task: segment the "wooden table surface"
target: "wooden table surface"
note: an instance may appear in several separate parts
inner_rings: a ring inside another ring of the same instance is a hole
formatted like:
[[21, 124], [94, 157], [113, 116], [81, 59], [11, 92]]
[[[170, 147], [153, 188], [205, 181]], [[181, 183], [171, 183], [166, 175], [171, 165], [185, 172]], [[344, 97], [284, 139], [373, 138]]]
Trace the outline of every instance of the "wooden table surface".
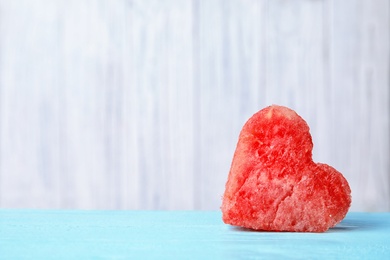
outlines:
[[221, 219], [221, 213], [216, 211], [100, 211], [30, 210], [13, 210], [1, 209], [0, 214], [0, 259], [9, 259], [120, 259], [230, 259], [287, 258], [360, 259], [390, 259], [390, 213], [350, 213], [338, 226], [324, 233], [257, 232], [225, 225]]

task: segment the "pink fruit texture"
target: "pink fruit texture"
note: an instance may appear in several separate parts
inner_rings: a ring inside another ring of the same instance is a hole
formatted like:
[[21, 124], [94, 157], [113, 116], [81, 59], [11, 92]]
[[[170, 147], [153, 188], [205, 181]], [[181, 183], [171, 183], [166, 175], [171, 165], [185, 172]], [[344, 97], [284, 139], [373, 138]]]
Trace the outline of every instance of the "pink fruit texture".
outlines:
[[308, 125], [295, 111], [283, 106], [272, 105], [261, 110], [255, 114], [246, 122], [241, 131], [226, 185], [221, 207], [224, 223], [256, 230], [310, 232], [323, 232], [334, 226], [342, 220], [347, 213], [351, 203], [351, 191], [348, 183], [341, 173], [330, 166], [325, 164], [313, 162], [312, 157], [313, 144]]

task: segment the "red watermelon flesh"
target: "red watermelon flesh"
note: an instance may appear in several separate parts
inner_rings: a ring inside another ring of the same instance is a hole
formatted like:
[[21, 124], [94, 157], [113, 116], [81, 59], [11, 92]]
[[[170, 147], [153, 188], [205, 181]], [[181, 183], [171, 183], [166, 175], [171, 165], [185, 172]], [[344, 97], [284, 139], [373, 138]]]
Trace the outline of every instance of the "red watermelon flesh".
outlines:
[[307, 123], [294, 111], [286, 107], [273, 105], [259, 111], [248, 120], [241, 131], [226, 185], [222, 203], [223, 221], [227, 224], [258, 230], [310, 232], [323, 232], [334, 226], [342, 220], [347, 213], [351, 203], [351, 191], [348, 183], [341, 173], [326, 164], [314, 163], [312, 159], [312, 140]]

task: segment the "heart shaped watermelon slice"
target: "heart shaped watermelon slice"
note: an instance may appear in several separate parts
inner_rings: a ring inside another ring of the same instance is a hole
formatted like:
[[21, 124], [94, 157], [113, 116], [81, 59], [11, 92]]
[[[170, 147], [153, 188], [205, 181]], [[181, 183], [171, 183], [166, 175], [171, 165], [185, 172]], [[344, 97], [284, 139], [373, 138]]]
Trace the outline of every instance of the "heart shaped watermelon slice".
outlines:
[[340, 172], [325, 164], [313, 162], [312, 157], [313, 144], [307, 123], [295, 112], [287, 107], [272, 105], [261, 110], [255, 114], [246, 122], [241, 131], [226, 185], [221, 207], [224, 223], [256, 230], [310, 232], [323, 232], [334, 226], [342, 220], [347, 213], [351, 203], [351, 191], [347, 181]]

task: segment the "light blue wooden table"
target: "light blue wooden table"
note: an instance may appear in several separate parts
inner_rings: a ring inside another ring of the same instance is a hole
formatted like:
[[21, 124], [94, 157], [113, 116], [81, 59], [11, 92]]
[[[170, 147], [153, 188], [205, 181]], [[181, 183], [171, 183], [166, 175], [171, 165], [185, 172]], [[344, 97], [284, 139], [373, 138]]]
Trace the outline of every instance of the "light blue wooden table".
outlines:
[[96, 259], [234, 259], [279, 258], [368, 259], [390, 259], [390, 213], [349, 213], [342, 223], [325, 233], [300, 233], [256, 232], [225, 225], [221, 220], [221, 212], [181, 211], [82, 211], [4, 210], [0, 211], [0, 259]]

